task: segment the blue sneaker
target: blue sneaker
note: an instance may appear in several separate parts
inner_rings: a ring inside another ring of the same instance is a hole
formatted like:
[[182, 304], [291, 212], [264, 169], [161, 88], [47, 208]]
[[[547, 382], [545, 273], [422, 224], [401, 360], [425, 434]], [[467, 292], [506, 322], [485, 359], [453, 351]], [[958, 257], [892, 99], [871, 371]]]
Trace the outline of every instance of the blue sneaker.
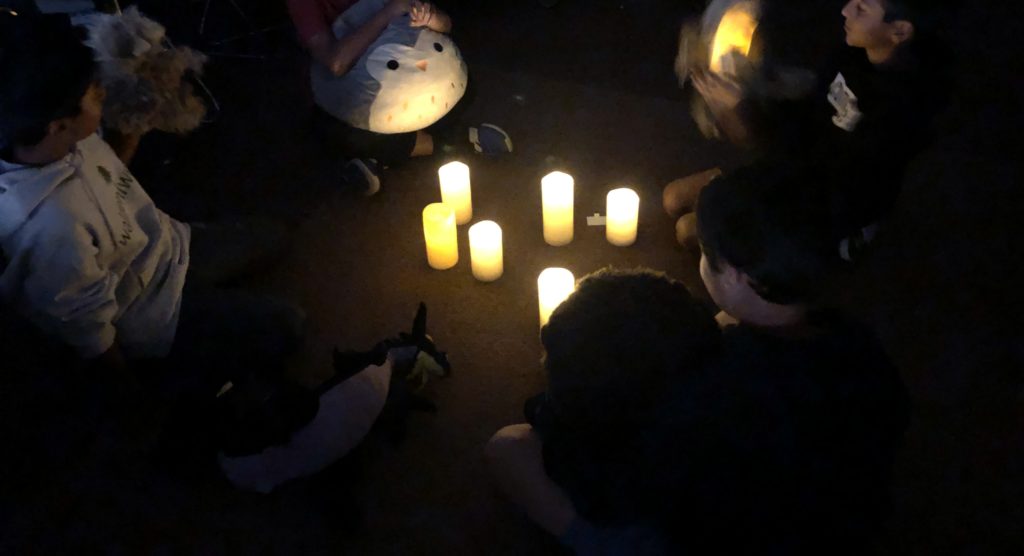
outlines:
[[855, 232], [845, 239], [841, 240], [839, 247], [839, 255], [846, 262], [851, 263], [859, 261], [877, 234], [879, 227], [879, 223], [873, 223]]
[[469, 128], [469, 139], [475, 148], [476, 152], [489, 155], [511, 153], [513, 150], [513, 144], [508, 134], [500, 128], [492, 124], [485, 123], [477, 127], [473, 127]]
[[377, 193], [380, 189], [381, 181], [380, 177], [381, 171], [380, 164], [374, 159], [357, 159], [348, 160], [342, 168], [341, 177], [344, 187], [362, 196], [368, 197]]

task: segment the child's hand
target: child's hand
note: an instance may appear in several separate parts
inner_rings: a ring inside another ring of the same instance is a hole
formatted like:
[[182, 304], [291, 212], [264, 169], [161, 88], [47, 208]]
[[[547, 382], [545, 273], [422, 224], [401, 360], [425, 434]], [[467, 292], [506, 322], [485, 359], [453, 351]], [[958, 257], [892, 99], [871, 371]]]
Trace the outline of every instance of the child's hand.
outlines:
[[705, 72], [695, 73], [692, 78], [695, 88], [704, 99], [710, 109], [716, 114], [734, 110], [743, 98], [742, 92], [738, 84], [711, 73]]
[[730, 314], [724, 311], [720, 311], [715, 317], [717, 324], [722, 328], [733, 325], [738, 325], [739, 323], [738, 319], [737, 319]]
[[435, 15], [435, 8], [431, 3], [426, 2], [412, 1], [409, 12], [410, 16], [410, 26], [415, 28], [420, 27], [429, 27]]

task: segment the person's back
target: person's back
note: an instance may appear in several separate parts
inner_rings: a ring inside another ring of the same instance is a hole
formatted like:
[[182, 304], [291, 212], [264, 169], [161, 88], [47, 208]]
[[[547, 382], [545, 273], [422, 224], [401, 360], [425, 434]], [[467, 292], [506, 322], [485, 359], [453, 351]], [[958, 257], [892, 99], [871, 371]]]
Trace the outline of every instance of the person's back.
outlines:
[[801, 325], [771, 329], [741, 324], [723, 329], [723, 358], [687, 395], [700, 397], [693, 404], [706, 427], [691, 441], [702, 449], [690, 455], [689, 472], [701, 478], [682, 492], [687, 504], [696, 510], [690, 517], [683, 546], [746, 553], [860, 553], [879, 535], [888, 502], [888, 476], [893, 457], [907, 422], [907, 397], [898, 374], [872, 335], [862, 328], [831, 314], [818, 314]]

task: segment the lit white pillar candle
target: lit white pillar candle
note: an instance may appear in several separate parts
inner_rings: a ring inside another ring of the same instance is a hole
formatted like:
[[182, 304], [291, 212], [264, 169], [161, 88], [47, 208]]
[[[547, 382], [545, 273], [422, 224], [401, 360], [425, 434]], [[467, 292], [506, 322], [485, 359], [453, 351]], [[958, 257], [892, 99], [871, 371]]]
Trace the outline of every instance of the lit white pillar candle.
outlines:
[[502, 229], [498, 224], [490, 220], [479, 222], [470, 227], [468, 232], [470, 245], [471, 262], [472, 272], [475, 278], [484, 282], [490, 282], [496, 280], [503, 275]]
[[438, 171], [442, 202], [452, 207], [455, 212], [456, 223], [460, 225], [468, 223], [472, 218], [472, 208], [470, 174], [469, 167], [464, 163], [456, 161], [441, 166]]
[[607, 200], [606, 239], [615, 246], [629, 246], [635, 242], [637, 235], [639, 197], [636, 192], [628, 188], [620, 188], [608, 192]]
[[455, 215], [451, 207], [443, 203], [433, 203], [426, 206], [423, 210], [423, 227], [428, 263], [434, 269], [443, 270], [453, 267], [458, 261], [458, 251]]
[[543, 234], [547, 244], [554, 246], [561, 246], [570, 243], [573, 239], [574, 229], [573, 210], [574, 180], [571, 175], [561, 172], [553, 172], [542, 178]]
[[542, 327], [547, 323], [553, 311], [567, 298], [575, 291], [575, 280], [572, 272], [564, 268], [547, 268], [538, 276], [538, 288], [540, 323]]

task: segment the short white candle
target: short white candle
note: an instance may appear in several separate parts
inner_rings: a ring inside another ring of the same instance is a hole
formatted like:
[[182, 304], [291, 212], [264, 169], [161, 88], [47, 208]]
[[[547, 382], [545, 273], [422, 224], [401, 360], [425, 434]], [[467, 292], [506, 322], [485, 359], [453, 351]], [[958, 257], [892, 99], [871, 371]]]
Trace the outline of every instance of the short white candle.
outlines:
[[455, 212], [456, 223], [460, 225], [468, 223], [472, 218], [473, 212], [472, 208], [470, 174], [469, 167], [464, 163], [456, 161], [441, 166], [438, 171], [442, 202], [452, 207]]
[[574, 232], [573, 228], [574, 224], [573, 216], [574, 206], [573, 198], [574, 192], [574, 180], [571, 175], [561, 172], [553, 172], [542, 178], [543, 233], [546, 243], [553, 246], [561, 246], [570, 243], [573, 239]]
[[433, 203], [426, 206], [423, 210], [423, 227], [428, 263], [434, 269], [443, 270], [453, 267], [458, 261], [458, 249], [455, 217], [453, 209], [445, 203]]
[[468, 232], [470, 245], [471, 263], [472, 272], [475, 278], [484, 282], [490, 282], [496, 280], [503, 275], [502, 229], [498, 224], [490, 220], [479, 222], [470, 227]]
[[607, 196], [607, 204], [606, 237], [609, 242], [617, 246], [629, 246], [635, 242], [637, 235], [639, 197], [636, 192], [628, 188], [619, 188], [609, 192]]
[[571, 271], [564, 268], [548, 268], [541, 272], [538, 278], [538, 288], [540, 323], [542, 327], [547, 323], [553, 311], [567, 298], [575, 291], [575, 278]]

